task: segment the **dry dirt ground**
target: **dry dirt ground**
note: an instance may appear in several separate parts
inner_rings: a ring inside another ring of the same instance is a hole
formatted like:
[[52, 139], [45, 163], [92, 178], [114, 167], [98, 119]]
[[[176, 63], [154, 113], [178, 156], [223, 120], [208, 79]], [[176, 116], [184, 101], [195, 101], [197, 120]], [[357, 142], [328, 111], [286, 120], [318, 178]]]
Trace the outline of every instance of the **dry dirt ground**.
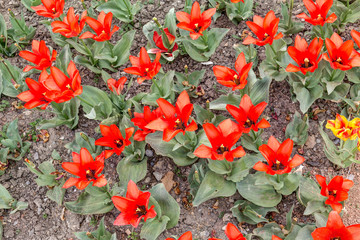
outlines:
[[[9, 211], [0, 210], [0, 215], [4, 225], [4, 239], [51, 240], [75, 239], [74, 232], [93, 230], [103, 215], [83, 216], [74, 214], [68, 211], [63, 212], [64, 207], [53, 202], [46, 197], [46, 188], [37, 186], [34, 180], [35, 176], [26, 167], [23, 162], [12, 162], [4, 175], [0, 177], [0, 183], [4, 185], [15, 198], [29, 203], [29, 207], [10, 216]], [[181, 214], [178, 226], [162, 234], [159, 239], [162, 240], [173, 235], [179, 236], [186, 231], [192, 231], [196, 239], [206, 239], [211, 236], [226, 239], [223, 230], [228, 221], [238, 224], [237, 220], [232, 217], [230, 209], [235, 201], [241, 197], [237, 194], [231, 197], [211, 200], [195, 208], [185, 208], [182, 200], [189, 188], [185, 177], [191, 168], [183, 167], [178, 170], [170, 159], [155, 155], [150, 157], [147, 176], [141, 184], [150, 187], [158, 182], [154, 175], [163, 176], [169, 171], [175, 172], [174, 181], [179, 183], [181, 194], [177, 196], [172, 189], [171, 193], [181, 206]], [[320, 122], [324, 120], [334, 118], [334, 114], [340, 110], [337, 104], [325, 101], [318, 101], [312, 106], [326, 110], [319, 114], [317, 120], [311, 119], [309, 133], [313, 141], [303, 148], [303, 154], [306, 159], [304, 173], [317, 174], [323, 174], [329, 178], [335, 175], [341, 175], [354, 179], [355, 185], [350, 193], [350, 198], [346, 203], [344, 218], [346, 224], [360, 224], [360, 210], [358, 204], [360, 197], [360, 166], [349, 169], [336, 170], [326, 158], [323, 152], [323, 142], [317, 130]], [[83, 131], [96, 140], [100, 135], [93, 130], [99, 123], [81, 117], [78, 128], [73, 131], [65, 127], [59, 127], [49, 130], [50, 138], [48, 142], [33, 142], [28, 158], [37, 164], [51, 158], [51, 153], [55, 148], [60, 154], [63, 161], [71, 161], [71, 153], [63, 145], [73, 140], [76, 132]], [[284, 130], [295, 111], [299, 111], [299, 104], [291, 102], [291, 94], [287, 83], [273, 81], [270, 90], [270, 102], [264, 114], [271, 124], [271, 128], [265, 131], [264, 138], [274, 135], [278, 139], [284, 140]], [[146, 40], [140, 28], [155, 16], [160, 20], [173, 6], [177, 12], [183, 8], [183, 1], [155, 0], [155, 3], [144, 2], [144, 7], [136, 17], [136, 25], [137, 33], [132, 49], [132, 55], [136, 55], [140, 47], [146, 45]], [[239, 35], [247, 28], [244, 21], [237, 25], [232, 24], [224, 14], [211, 27], [230, 27], [230, 30], [211, 59], [214, 64], [232, 67], [236, 57], [232, 46], [241, 42], [232, 35]], [[189, 66], [189, 71], [204, 69], [208, 70], [201, 84], [207, 94], [195, 102], [204, 105], [206, 100], [214, 100], [219, 96], [219, 92], [215, 91], [214, 86], [216, 82], [212, 72], [212, 65], [203, 65], [194, 61], [188, 57], [179, 57], [175, 62], [163, 66], [165, 71], [184, 69], [185, 64]], [[26, 21], [37, 29], [35, 39], [42, 39], [58, 50], [45, 26], [39, 22], [44, 19], [31, 12], [27, 11], [21, 4], [19, 0], [12, 0], [8, 1], [0, 0], [0, 13], [8, 19], [7, 9], [11, 8], [17, 15], [24, 11]], [[47, 119], [51, 117], [51, 113], [23, 109], [19, 110], [10, 107], [0, 113], [0, 126], [18, 118], [21, 132], [27, 132], [30, 128], [30, 123], [38, 119]], [[309, 219], [301, 216], [304, 208], [297, 203], [295, 196], [291, 195], [285, 198], [279, 206], [280, 213], [275, 216], [275, 220], [283, 224], [285, 219], [285, 214], [295, 203], [295, 216], [302, 222]], [[118, 239], [126, 239], [126, 230], [131, 231], [131, 227], [116, 227], [112, 224], [119, 212], [115, 210], [105, 215], [105, 222], [109, 231], [117, 233]], [[272, 0], [256, 1], [255, 14], [263, 16], [271, 9], [279, 14], [279, 2]], [[83, 84], [92, 85], [106, 90], [104, 81], [94, 82], [95, 75], [85, 69], [80, 67]], [[117, 175], [115, 169], [120, 158], [112, 157], [105, 173], [107, 179], [112, 182], [116, 181]], [[76, 189], [72, 188], [66, 192], [65, 201], [74, 200], [79, 193]], [[305, 10], [301, 1], [295, 0], [294, 16]], [[82, 12], [80, 1], [68, 0], [65, 9], [73, 6]], [[21, 58], [15, 57], [9, 60], [22, 69], [26, 64]], [[149, 91], [149, 86], [135, 86], [130, 95], [140, 91]], [[242, 225], [244, 233], [251, 231], [252, 226]], [[1, 98], [13, 102], [17, 99]], [[112, 76], [117, 79], [120, 71]], [[122, 25], [115, 19], [116, 25]], [[120, 37], [116, 34], [115, 40]], [[264, 55], [262, 50], [260, 56]]]

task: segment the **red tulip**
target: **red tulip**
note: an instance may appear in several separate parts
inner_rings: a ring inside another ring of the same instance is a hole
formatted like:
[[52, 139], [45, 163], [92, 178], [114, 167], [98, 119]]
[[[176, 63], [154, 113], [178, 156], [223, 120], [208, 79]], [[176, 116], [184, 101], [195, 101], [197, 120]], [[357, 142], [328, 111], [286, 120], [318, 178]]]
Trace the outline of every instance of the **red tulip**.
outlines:
[[140, 85], [144, 80], [150, 80], [154, 78], [158, 73], [160, 71], [161, 65], [159, 61], [161, 57], [161, 53], [156, 53], [156, 57], [154, 61], [152, 63], [149, 56], [145, 48], [143, 46], [140, 51], [140, 55], [139, 57], [131, 56], [129, 58], [132, 65], [133, 66], [125, 69], [124, 68], [124, 72], [135, 75], [139, 76], [141, 77], [137, 79], [137, 81]]
[[346, 179], [345, 179], [341, 176], [336, 176], [330, 181], [328, 185], [327, 186], [326, 179], [326, 178], [320, 175], [316, 175], [316, 178], [321, 187], [321, 195], [322, 195], [329, 198], [325, 201], [325, 204], [327, 204], [331, 206], [333, 210], [338, 211], [336, 212], [340, 213], [342, 209], [342, 204], [340, 203], [348, 198], [348, 192], [350, 188], [354, 185], [353, 181]]
[[346, 227], [345, 226], [340, 216], [336, 211], [332, 211], [329, 215], [326, 227], [319, 228], [315, 229], [313, 233], [311, 234], [314, 240], [356, 240], [360, 239], [360, 224], [353, 225]]
[[285, 140], [284, 142], [280, 144], [275, 137], [271, 136], [268, 141], [268, 144], [264, 144], [259, 147], [259, 150], [266, 160], [268, 164], [266, 164], [260, 161], [254, 165], [254, 169], [258, 171], [266, 172], [267, 174], [274, 175], [276, 174], [281, 175], [281, 174], [290, 173], [292, 169], [302, 164], [305, 160], [303, 157], [297, 154], [289, 161], [292, 152], [293, 146], [293, 141], [290, 139]]
[[27, 109], [31, 109], [42, 105], [41, 109], [46, 109], [46, 108], [52, 100], [51, 99], [47, 97], [47, 91], [48, 91], [45, 87], [42, 82], [42, 77], [40, 74], [40, 78], [38, 82], [32, 79], [28, 78], [25, 81], [29, 89], [29, 90], [23, 92], [16, 96], [20, 99], [20, 100], [26, 102], [23, 106]]
[[80, 25], [78, 21], [79, 21], [79, 15], [75, 15], [73, 7], [70, 7], [66, 16], [63, 21], [55, 21], [51, 23], [52, 29], [53, 27], [52, 31], [55, 33], [59, 33], [65, 37], [67, 38], [76, 37], [82, 32], [83, 28], [85, 25], [85, 21], [87, 13], [87, 11], [84, 11], [81, 16], [80, 23]]
[[113, 123], [110, 127], [105, 125], [100, 125], [100, 130], [103, 137], [100, 138], [95, 141], [95, 145], [103, 146], [113, 148], [110, 150], [105, 150], [105, 157], [106, 159], [113, 155], [114, 153], [119, 156], [122, 153], [126, 146], [130, 145], [131, 143], [129, 139], [132, 135], [134, 131], [134, 127], [126, 128], [125, 131], [125, 139], [122, 135], [121, 132], [118, 127], [114, 124]]
[[127, 79], [126, 77], [121, 77], [120, 79], [116, 80], [112, 78], [111, 78], [107, 80], [108, 87], [111, 91], [116, 93], [118, 95], [122, 94], [121, 93], [124, 88], [124, 84], [126, 83]]
[[[177, 239], [179, 240], [190, 240], [194, 239], [192, 238], [192, 234], [189, 230], [188, 232], [186, 232], [181, 236], [179, 236], [181, 237]], [[173, 238], [167, 238], [164, 240], [176, 240]]]
[[316, 0], [316, 2], [313, 2], [313, 0], [303, 0], [303, 2], [305, 6], [310, 14], [310, 17], [304, 13], [297, 15], [298, 18], [302, 18], [303, 19], [307, 22], [313, 25], [319, 25], [323, 26], [326, 23], [332, 23], [336, 21], [337, 17], [333, 12], [327, 19], [327, 15], [333, 3], [333, 0]]
[[116, 208], [121, 212], [119, 216], [115, 219], [114, 225], [118, 225], [122, 226], [131, 224], [135, 229], [139, 224], [143, 217], [146, 223], [147, 219], [156, 217], [157, 214], [154, 209], [154, 204], [149, 210], [148, 205], [150, 196], [150, 192], [143, 192], [139, 190], [134, 182], [131, 179], [128, 184], [127, 189], [126, 197], [116, 196], [112, 197], [112, 200]]
[[[158, 48], [156, 48], [148, 50], [148, 53], [154, 54], [159, 53], [164, 53], [168, 56], [170, 57], [172, 56], [172, 52], [176, 51], [178, 49], [178, 45], [176, 42], [171, 49], [168, 49], [168, 48], [164, 46], [164, 42], [163, 41], [162, 36], [160, 33], [159, 35], [157, 31], [154, 31], [153, 40], [155, 44]], [[169, 28], [165, 28], [164, 31], [168, 39], [170, 46], [173, 44], [176, 38], [176, 37], [171, 34], [168, 29]]]
[[[68, 77], [59, 69], [55, 67], [51, 67], [50, 70], [51, 74], [47, 76], [46, 80], [44, 82], [44, 86], [49, 90], [47, 96], [55, 102], [60, 103], [70, 100], [76, 96], [80, 95], [82, 93], [83, 89], [81, 85], [81, 78], [79, 72], [75, 66], [74, 62], [70, 61], [67, 70], [69, 77]], [[43, 71], [43, 74], [47, 74], [46, 71]]]
[[339, 69], [343, 71], [349, 70], [353, 67], [360, 67], [360, 57], [354, 49], [354, 42], [351, 40], [344, 42], [341, 38], [337, 33], [333, 33], [333, 34], [329, 40], [328, 37], [325, 41], [327, 50], [328, 50], [328, 54], [324, 52], [323, 56], [326, 61], [330, 62], [331, 67], [334, 69]]
[[243, 4], [244, 2], [244, 0], [231, 0], [232, 3], [237, 3], [241, 1]]
[[119, 26], [114, 26], [112, 30], [111, 29], [112, 20], [113, 14], [110, 12], [106, 14], [102, 10], [98, 16], [97, 20], [93, 18], [89, 17], [85, 18], [86, 23], [95, 31], [96, 35], [88, 31], [88, 32], [83, 33], [80, 37], [80, 39], [92, 38], [93, 39], [100, 42], [102, 41], [106, 41], [110, 40], [112, 36], [115, 32], [119, 30]]
[[[358, 47], [360, 48], [360, 32], [355, 31], [357, 30], [352, 30], [351, 33], [351, 35]], [[358, 54], [360, 55], [359, 51]]]
[[247, 26], [253, 31], [258, 38], [259, 39], [256, 39], [251, 36], [247, 36], [245, 40], [243, 42], [244, 45], [254, 44], [259, 46], [263, 46], [267, 44], [268, 44], [272, 45], [273, 41], [279, 39], [283, 37], [283, 33], [276, 34], [278, 30], [278, 26], [280, 19], [276, 17], [274, 11], [271, 10], [266, 14], [265, 18], [259, 17], [261, 16], [254, 15], [253, 20], [253, 22], [249, 21], [246, 22]]
[[144, 107], [144, 112], [142, 113], [134, 113], [134, 118], [131, 119], [135, 126], [139, 127], [140, 129], [135, 132], [134, 136], [134, 140], [139, 141], [144, 141], [147, 135], [151, 133], [155, 132], [155, 130], [149, 129], [146, 126], [151, 122], [156, 119], [161, 117], [162, 115], [160, 108], [158, 108], [152, 111], [151, 112], [150, 108], [147, 106]]
[[256, 132], [260, 129], [266, 128], [270, 127], [270, 123], [266, 120], [262, 119], [258, 121], [260, 116], [264, 110], [267, 105], [267, 103], [266, 102], [262, 102], [254, 106], [250, 98], [246, 93], [242, 98], [240, 103], [239, 108], [236, 107], [232, 105], [226, 105], [226, 108], [228, 111], [235, 119], [238, 123], [240, 128], [243, 133], [249, 133], [251, 129]]
[[189, 14], [185, 12], [177, 12], [176, 15], [177, 19], [179, 22], [177, 25], [178, 28], [186, 30], [190, 32], [190, 35], [191, 39], [195, 40], [199, 38], [201, 36], [203, 36], [203, 32], [210, 26], [211, 22], [211, 18], [216, 12], [216, 8], [212, 8], [207, 10], [202, 13], [200, 7], [199, 3], [196, 1], [192, 4], [191, 14]]
[[313, 39], [309, 46], [306, 40], [297, 35], [295, 41], [295, 45], [288, 47], [288, 52], [290, 56], [299, 66], [292, 65], [294, 64], [289, 64], [286, 69], [287, 72], [296, 72], [301, 71], [305, 76], [307, 72], [314, 72], [318, 67], [318, 63], [322, 60], [322, 56], [319, 57], [323, 44], [323, 40], [318, 38]]
[[37, 14], [44, 17], [52, 18], [52, 19], [60, 17], [62, 15], [65, 3], [65, 1], [63, 0], [41, 0], [42, 4], [42, 5], [35, 6], [31, 7], [36, 13]]
[[225, 233], [228, 238], [230, 239], [228, 240], [246, 240], [246, 239], [242, 234], [237, 228], [234, 224], [230, 223], [228, 223], [225, 229]]
[[240, 53], [237, 58], [236, 62], [235, 63], [235, 67], [236, 71], [233, 70], [229, 68], [222, 66], [215, 66], [213, 67], [214, 75], [216, 76], [218, 83], [227, 87], [232, 87], [232, 90], [242, 89], [246, 86], [248, 74], [253, 64], [252, 62], [248, 63], [246, 63], [246, 61], [244, 53]]
[[63, 188], [68, 188], [74, 186], [81, 190], [85, 189], [92, 181], [93, 186], [99, 187], [103, 187], [107, 184], [107, 180], [106, 180], [104, 175], [98, 176], [102, 171], [104, 167], [104, 153], [101, 153], [94, 161], [89, 151], [85, 148], [81, 148], [80, 153], [72, 152], [73, 158], [73, 162], [66, 162], [62, 163], [62, 168], [73, 175], [78, 176], [78, 178], [71, 177], [64, 183]]
[[282, 240], [280, 237], [273, 235], [272, 236], [272, 240]]
[[212, 147], [209, 147], [203, 144], [198, 147], [193, 154], [201, 158], [209, 158], [213, 160], [226, 160], [231, 162], [234, 158], [238, 158], [243, 157], [245, 153], [244, 149], [240, 146], [236, 147], [235, 149], [231, 150], [241, 136], [242, 132], [238, 130], [237, 124], [228, 119], [221, 122], [217, 128], [211, 123], [205, 123], [203, 126], [205, 132], [210, 142]]
[[25, 72], [29, 71], [34, 68], [41, 71], [50, 67], [51, 67], [53, 61], [57, 60], [56, 59], [57, 51], [53, 50], [51, 55], [50, 56], [50, 51], [48, 47], [46, 46], [45, 41], [41, 40], [40, 42], [36, 40], [32, 40], [32, 52], [28, 51], [21, 51], [19, 52], [19, 56], [32, 63], [36, 65], [35, 66], [31, 66], [29, 65], [25, 67], [23, 71]]
[[151, 122], [145, 126], [148, 129], [159, 131], [163, 131], [163, 141], [169, 142], [173, 138], [180, 132], [184, 134], [188, 131], [193, 131], [197, 130], [197, 125], [193, 119], [189, 125], [188, 122], [193, 109], [193, 104], [190, 103], [190, 99], [185, 89], [179, 96], [175, 105], [174, 106], [164, 99], [160, 97], [157, 101], [158, 104], [163, 116], [156, 119]]

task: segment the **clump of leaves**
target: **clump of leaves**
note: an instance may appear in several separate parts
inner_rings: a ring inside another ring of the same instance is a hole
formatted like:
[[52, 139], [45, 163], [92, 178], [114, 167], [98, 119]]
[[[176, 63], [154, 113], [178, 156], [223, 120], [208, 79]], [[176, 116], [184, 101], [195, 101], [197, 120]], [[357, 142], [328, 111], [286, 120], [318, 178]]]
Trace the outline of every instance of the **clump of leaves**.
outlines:
[[28, 204], [24, 202], [18, 201], [13, 198], [3, 185], [0, 184], [0, 209], [9, 209], [13, 210], [9, 213], [12, 214], [17, 212], [17, 211], [26, 209], [28, 206]]
[[104, 217], [103, 217], [100, 222], [98, 229], [92, 232], [76, 232], [75, 235], [78, 239], [83, 240], [101, 239], [104, 240], [116, 240], [116, 233], [112, 234], [108, 231], [106, 230], [104, 222]]

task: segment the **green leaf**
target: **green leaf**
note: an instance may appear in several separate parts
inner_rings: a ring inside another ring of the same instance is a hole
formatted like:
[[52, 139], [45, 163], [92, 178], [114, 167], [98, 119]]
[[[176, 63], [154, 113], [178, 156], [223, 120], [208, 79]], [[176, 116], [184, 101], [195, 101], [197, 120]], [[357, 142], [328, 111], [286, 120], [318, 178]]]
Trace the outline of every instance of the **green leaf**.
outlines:
[[112, 111], [112, 105], [111, 101], [108, 96], [105, 92], [95, 87], [91, 86], [84, 85], [83, 88], [83, 92], [80, 96], [82, 106], [87, 115], [86, 116], [91, 119], [99, 120], [103, 120], [108, 118], [111, 115]]
[[260, 154], [254, 155], [246, 154], [245, 156], [240, 159], [233, 162], [232, 169], [230, 173], [228, 174], [227, 179], [236, 183], [242, 181], [249, 173], [250, 169], [254, 166], [256, 162], [261, 161], [262, 157]]
[[141, 159], [143, 160], [138, 160], [136, 156], [132, 155], [125, 158], [120, 161], [119, 162], [116, 169], [119, 176], [119, 185], [123, 187], [126, 187], [130, 179], [136, 183], [143, 179], [146, 175], [147, 171], [147, 158]]
[[218, 161], [209, 159], [208, 166], [210, 170], [218, 174], [224, 175], [230, 173], [232, 170], [232, 166], [233, 166], [232, 162], [224, 161]]
[[60, 69], [61, 71], [66, 73], [67, 72], [67, 68], [69, 64], [72, 59], [72, 53], [69, 44], [66, 44], [58, 55], [56, 59], [56, 67]]
[[296, 144], [300, 145], [304, 145], [308, 138], [309, 119], [307, 115], [306, 114], [302, 120], [300, 113], [296, 111], [294, 115], [293, 114], [293, 119], [288, 125], [286, 128], [285, 134], [286, 138], [289, 138], [293, 140]]
[[66, 190], [66, 189], [61, 187], [64, 185], [65, 181], [66, 180], [62, 179], [59, 185], [52, 188], [47, 191], [46, 196], [53, 201], [55, 201], [58, 205], [62, 205], [63, 200]]
[[81, 240], [95, 240], [93, 239], [100, 240], [116, 240], [116, 233], [112, 234], [106, 230], [104, 221], [105, 217], [103, 217], [100, 222], [99, 226], [98, 226], [97, 230], [94, 231], [89, 233], [90, 232], [78, 232], [74, 233], [75, 236]]
[[326, 209], [323, 201], [322, 201], [313, 200], [308, 202], [306, 208], [304, 212], [304, 215], [308, 215], [312, 214], [317, 211], [321, 211], [322, 212], [326, 210], [324, 209]]
[[100, 146], [95, 146], [95, 139], [87, 136], [84, 132], [78, 132], [76, 133], [75, 134], [75, 139], [71, 142], [67, 143], [65, 146], [65, 148], [69, 149], [73, 152], [80, 153], [80, 149], [82, 148], [86, 148], [91, 154], [94, 159], [95, 159], [96, 156], [100, 155], [102, 151], [102, 147]]
[[210, 106], [209, 108], [213, 110], [226, 110], [226, 105], [230, 105], [239, 106], [241, 100], [241, 96], [230, 93], [229, 95], [222, 95], [217, 99], [211, 102], [210, 101]]
[[245, 222], [251, 224], [255, 224], [263, 222], [270, 222], [264, 217], [266, 216], [268, 212], [274, 212], [278, 213], [278, 210], [274, 207], [267, 208], [258, 206], [252, 203], [245, 200], [239, 200], [237, 201], [236, 201], [233, 208], [231, 208], [232, 214], [236, 217], [239, 222]]
[[299, 187], [297, 193], [297, 197], [300, 203], [304, 205], [305, 206], [307, 206], [310, 201], [318, 201], [323, 202], [324, 198], [320, 193], [320, 189], [317, 183], [313, 180], [309, 178], [301, 177]]
[[175, 9], [173, 8], [171, 8], [167, 14], [166, 14], [164, 22], [164, 28], [168, 28], [169, 32], [173, 35], [176, 36], [176, 31], [177, 27], [176, 24], [176, 20]]
[[158, 78], [160, 79], [157, 83], [160, 89], [153, 83], [151, 87], [151, 93], [146, 95], [142, 98], [142, 104], [146, 105], [157, 106], [156, 101], [159, 98], [163, 98], [171, 102], [175, 99], [175, 94], [173, 90], [174, 83], [174, 79], [175, 71], [170, 71]]
[[257, 228], [253, 231], [255, 236], [261, 237], [261, 239], [266, 240], [270, 240], [272, 239], [272, 235], [275, 235], [281, 238], [285, 237], [279, 225], [275, 223], [269, 223], [264, 226], [265, 227], [259, 228]]
[[12, 203], [17, 201], [10, 195], [10, 194], [2, 184], [0, 184], [0, 209], [8, 209], [12, 208]]
[[236, 187], [234, 182], [228, 181], [221, 175], [217, 174], [212, 171], [207, 171], [204, 178], [201, 183], [193, 201], [193, 205], [196, 207], [200, 205], [202, 203], [208, 200], [218, 197], [227, 197], [232, 196], [236, 191]]
[[168, 217], [164, 215], [160, 218], [157, 217], [152, 219], [147, 220], [141, 228], [140, 237], [147, 240], [157, 240], [159, 235], [165, 230], [167, 225], [170, 220], [169, 217]]
[[272, 185], [266, 184], [259, 185], [255, 185], [255, 183], [257, 179], [261, 174], [260, 172], [255, 173], [257, 174], [252, 174], [247, 176], [245, 179], [240, 182], [239, 181], [236, 185], [237, 189], [241, 196], [251, 202], [259, 206], [266, 207], [273, 207], [277, 205], [281, 201], [282, 197], [280, 193], [277, 193]]
[[34, 12], [34, 11], [31, 7], [40, 5], [41, 4], [41, 0], [21, 0], [21, 3], [30, 11]]
[[294, 192], [298, 188], [299, 184], [300, 175], [299, 175], [295, 173], [289, 174], [287, 174], [283, 179], [284, 186], [281, 189], [277, 190], [277, 192], [282, 194], [283, 195], [289, 195]]
[[172, 228], [176, 226], [178, 222], [180, 214], [180, 208], [178, 204], [174, 198], [166, 191], [165, 186], [161, 183], [156, 185], [148, 192], [150, 192], [152, 197], [156, 200], [159, 205], [161, 209], [161, 213], [162, 217], [166, 216], [170, 219], [167, 223], [166, 228], [168, 229]]
[[299, 101], [300, 105], [300, 110], [304, 113], [306, 113], [312, 104], [318, 99], [322, 97], [323, 93], [323, 89], [322, 87], [318, 85], [310, 89], [308, 89], [301, 84], [303, 83], [295, 83], [293, 84], [294, 92], [296, 95], [296, 99]]
[[253, 104], [256, 105], [260, 103], [261, 102], [269, 102], [269, 88], [272, 80], [270, 78], [266, 77], [265, 78], [257, 80], [253, 86], [252, 87], [250, 93], [250, 97], [251, 99]]
[[243, 20], [245, 20], [249, 18], [253, 15], [253, 10], [252, 12], [253, 6], [253, 0], [249, 0], [247, 1], [235, 3], [229, 2], [225, 2], [226, 4], [226, 13], [229, 18], [233, 23], [237, 25]]
[[103, 11], [106, 13], [112, 12], [114, 16], [123, 22], [128, 23], [132, 22], [134, 19], [134, 15], [141, 10], [142, 5], [141, 2], [137, 2], [133, 6], [129, 0], [110, 0], [100, 5], [97, 9], [99, 11]]
[[112, 50], [114, 56], [117, 56], [117, 59], [115, 63], [113, 63], [113, 67], [117, 68], [118, 67], [122, 66], [124, 64], [128, 61], [130, 55], [130, 51], [134, 38], [136, 31], [137, 30], [133, 30], [126, 32], [122, 37], [120, 41], [119, 40]]

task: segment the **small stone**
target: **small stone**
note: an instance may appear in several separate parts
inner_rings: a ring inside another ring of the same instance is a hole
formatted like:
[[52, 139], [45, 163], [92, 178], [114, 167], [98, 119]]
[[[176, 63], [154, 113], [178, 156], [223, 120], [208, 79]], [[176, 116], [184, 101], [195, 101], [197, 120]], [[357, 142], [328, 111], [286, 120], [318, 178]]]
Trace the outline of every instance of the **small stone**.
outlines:
[[39, 155], [38, 152], [35, 152], [33, 158], [34, 156], [34, 160], [38, 160], [39, 159]]
[[148, 157], [153, 157], [154, 155], [153, 151], [149, 149], [145, 151], [145, 155]]
[[203, 231], [200, 233], [200, 237], [203, 239], [207, 238], [210, 234], [208, 231]]
[[159, 172], [154, 172], [153, 174], [157, 181], [160, 181], [162, 178], [163, 174]]
[[229, 222], [231, 220], [232, 216], [233, 215], [229, 213], [225, 213], [227, 214], [224, 214], [223, 219], [222, 217], [223, 222]]
[[146, 184], [150, 183], [151, 179], [150, 177], [146, 177], [144, 181], [145, 184], [146, 182]]
[[26, 181], [26, 185], [30, 185], [30, 181]]

